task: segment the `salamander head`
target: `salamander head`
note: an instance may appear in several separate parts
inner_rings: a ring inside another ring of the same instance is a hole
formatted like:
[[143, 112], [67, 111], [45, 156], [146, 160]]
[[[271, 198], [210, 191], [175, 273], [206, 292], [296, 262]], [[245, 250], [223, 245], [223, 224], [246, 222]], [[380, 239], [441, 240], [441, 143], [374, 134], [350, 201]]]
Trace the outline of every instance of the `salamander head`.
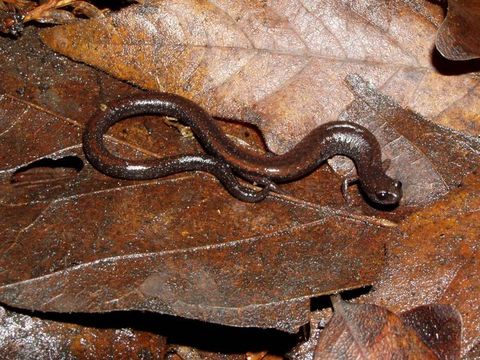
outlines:
[[382, 174], [377, 176], [369, 180], [368, 182], [360, 181], [361, 187], [364, 192], [371, 201], [379, 205], [386, 206], [391, 206], [398, 205], [401, 199], [403, 194], [402, 189], [402, 184], [400, 181], [392, 179], [386, 175]]

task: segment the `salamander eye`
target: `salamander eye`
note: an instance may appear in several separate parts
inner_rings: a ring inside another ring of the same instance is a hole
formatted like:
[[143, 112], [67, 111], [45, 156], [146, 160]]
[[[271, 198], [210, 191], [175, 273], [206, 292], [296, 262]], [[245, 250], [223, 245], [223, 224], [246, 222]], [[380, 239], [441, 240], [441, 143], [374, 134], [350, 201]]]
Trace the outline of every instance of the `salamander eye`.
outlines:
[[394, 183], [394, 187], [397, 189], [401, 189], [402, 187], [402, 183], [399, 181], [395, 181]]
[[388, 195], [389, 194], [385, 191], [380, 191], [376, 193], [376, 197], [380, 200], [384, 200], [387, 199]]

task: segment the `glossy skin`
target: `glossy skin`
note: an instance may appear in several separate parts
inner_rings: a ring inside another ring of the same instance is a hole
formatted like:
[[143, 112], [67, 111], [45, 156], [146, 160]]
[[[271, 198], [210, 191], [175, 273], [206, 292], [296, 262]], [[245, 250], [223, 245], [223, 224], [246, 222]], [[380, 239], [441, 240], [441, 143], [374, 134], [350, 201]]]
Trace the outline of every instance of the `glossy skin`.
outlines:
[[[125, 99], [109, 105], [107, 111], [99, 114], [87, 124], [83, 140], [85, 154], [94, 167], [110, 176], [127, 179], [151, 179], [185, 171], [206, 171], [215, 175], [232, 195], [243, 201], [254, 202], [263, 200], [276, 182], [287, 182], [301, 178], [313, 171], [323, 162], [334, 155], [344, 155], [352, 159], [356, 167], [361, 189], [372, 202], [381, 205], [397, 205], [402, 197], [401, 183], [392, 179], [386, 175], [382, 167], [380, 146], [371, 132], [359, 125], [347, 122], [333, 122], [322, 125], [313, 130], [292, 149], [282, 155], [258, 154], [238, 146], [229, 139], [202, 108], [189, 100], [173, 94], [163, 93], [143, 95]], [[160, 159], [134, 160], [120, 158], [110, 153], [104, 146], [103, 136], [111, 126], [122, 119], [137, 115], [147, 114], [173, 117], [191, 128], [199, 142], [202, 144], [208, 155], [187, 155], [167, 157]], [[242, 178], [258, 182], [266, 187], [260, 191], [255, 191], [238, 183], [234, 173]]]

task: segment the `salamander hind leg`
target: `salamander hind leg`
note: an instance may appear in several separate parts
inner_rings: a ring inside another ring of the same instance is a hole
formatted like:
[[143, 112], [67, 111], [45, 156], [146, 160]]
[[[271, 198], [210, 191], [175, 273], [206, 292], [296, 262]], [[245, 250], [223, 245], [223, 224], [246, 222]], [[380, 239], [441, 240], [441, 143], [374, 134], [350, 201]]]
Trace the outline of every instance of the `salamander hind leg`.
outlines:
[[286, 194], [286, 192], [282, 189], [274, 182], [267, 177], [258, 175], [254, 175], [243, 173], [239, 173], [239, 176], [255, 185], [259, 185], [264, 188], [268, 188], [269, 190], [279, 194]]
[[213, 174], [222, 184], [229, 193], [236, 198], [242, 201], [253, 203], [263, 201], [272, 190], [270, 181], [262, 190], [256, 190], [250, 187], [243, 185], [239, 182], [232, 169], [227, 163], [217, 158], [203, 155], [202, 159], [208, 160], [208, 165], [201, 170], [207, 171]]
[[247, 186], [241, 184], [233, 174], [234, 173], [229, 174], [223, 173], [221, 178], [217, 176], [229, 193], [238, 199], [247, 202], [253, 202], [251, 203], [259, 202], [265, 199], [266, 197], [273, 189], [268, 185], [264, 187], [260, 190], [256, 190]]
[[230, 193], [238, 199], [246, 202], [250, 202], [254, 203], [259, 202], [265, 199], [271, 190], [269, 187], [265, 187], [258, 191], [242, 185], [237, 182], [238, 185], [234, 188], [227, 188]]

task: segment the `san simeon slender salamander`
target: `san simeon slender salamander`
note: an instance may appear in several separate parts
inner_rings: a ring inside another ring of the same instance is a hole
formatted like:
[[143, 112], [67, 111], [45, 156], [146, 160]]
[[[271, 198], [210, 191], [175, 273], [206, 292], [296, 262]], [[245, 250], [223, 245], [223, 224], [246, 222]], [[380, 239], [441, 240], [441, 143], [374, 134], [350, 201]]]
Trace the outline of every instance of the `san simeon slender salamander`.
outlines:
[[[352, 123], [339, 121], [327, 123], [316, 128], [305, 137], [292, 149], [281, 155], [255, 153], [237, 145], [224, 134], [206, 111], [192, 101], [177, 95], [166, 93], [154, 93], [124, 99], [110, 104], [107, 110], [98, 114], [90, 120], [85, 130], [83, 140], [84, 152], [93, 166], [106, 175], [119, 178], [143, 180], [161, 177], [184, 171], [206, 171], [215, 175], [233, 196], [246, 202], [257, 202], [264, 199], [277, 182], [288, 182], [301, 178], [313, 171], [329, 158], [335, 155], [343, 155], [352, 159], [356, 167], [360, 187], [369, 200], [379, 205], [397, 205], [402, 197], [402, 184], [386, 175], [382, 166], [380, 145], [372, 133], [362, 126]], [[173, 117], [191, 128], [196, 137], [206, 151], [206, 155], [188, 155], [170, 156], [159, 159], [131, 160], [118, 157], [109, 152], [104, 145], [103, 136], [112, 125], [121, 120], [136, 115], [157, 115]], [[245, 179], [256, 182], [265, 186], [262, 190], [256, 191], [239, 183], [235, 174]]]

